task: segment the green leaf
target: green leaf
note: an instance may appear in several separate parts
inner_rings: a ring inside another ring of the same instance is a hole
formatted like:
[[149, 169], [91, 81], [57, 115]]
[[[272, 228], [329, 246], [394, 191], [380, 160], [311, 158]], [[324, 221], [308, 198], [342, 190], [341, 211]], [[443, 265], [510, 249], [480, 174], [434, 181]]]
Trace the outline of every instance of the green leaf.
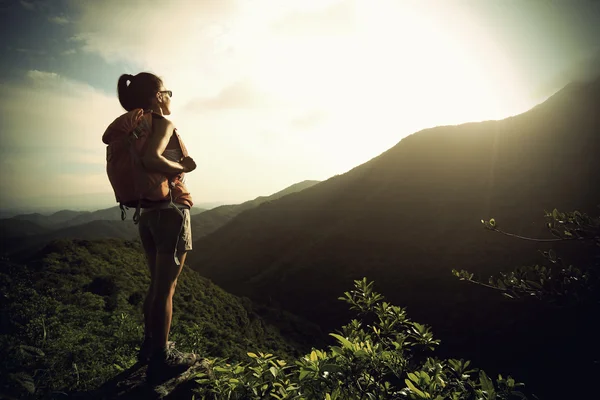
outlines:
[[304, 369], [300, 371], [299, 378], [300, 381], [304, 379], [310, 372], [311, 371], [307, 370]]
[[493, 384], [493, 383], [490, 378], [486, 375], [484, 371], [480, 371], [479, 375], [481, 387], [485, 391], [489, 394], [495, 394], [495, 390]]
[[417, 388], [409, 379], [405, 379], [405, 382], [408, 388], [413, 392], [423, 398], [427, 398], [426, 394], [422, 391]]
[[360, 358], [367, 358], [369, 357], [368, 353], [364, 350], [362, 349], [358, 349], [360, 350], [355, 351], [354, 356]]
[[416, 383], [420, 380], [419, 379], [415, 373], [408, 373], [407, 375], [409, 379]]
[[331, 333], [329, 335], [335, 338], [346, 348], [352, 349], [353, 347], [352, 343], [349, 340], [342, 336], [337, 334]]

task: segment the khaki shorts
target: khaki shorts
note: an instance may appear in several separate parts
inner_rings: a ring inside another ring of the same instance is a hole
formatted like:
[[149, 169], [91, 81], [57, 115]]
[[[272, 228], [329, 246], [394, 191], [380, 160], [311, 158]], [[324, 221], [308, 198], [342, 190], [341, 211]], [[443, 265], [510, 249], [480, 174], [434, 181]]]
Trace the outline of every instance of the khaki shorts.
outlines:
[[181, 209], [181, 214], [176, 210], [172, 208], [165, 209], [145, 210], [141, 213], [139, 221], [139, 232], [142, 244], [147, 253], [156, 249], [156, 253], [167, 254], [175, 254], [192, 250], [192, 240], [190, 214], [189, 209]]

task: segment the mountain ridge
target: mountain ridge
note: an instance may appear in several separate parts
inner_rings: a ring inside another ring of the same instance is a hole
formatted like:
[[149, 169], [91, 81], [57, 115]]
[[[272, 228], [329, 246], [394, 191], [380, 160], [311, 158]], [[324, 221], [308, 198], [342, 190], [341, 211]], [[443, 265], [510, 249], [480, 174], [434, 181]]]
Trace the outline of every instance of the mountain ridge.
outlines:
[[[561, 209], [596, 213], [600, 194], [600, 112], [600, 79], [591, 83], [570, 85], [531, 110], [507, 119], [425, 129], [403, 138], [398, 144], [368, 162], [305, 190], [242, 213], [215, 232], [194, 242], [194, 257], [189, 265], [230, 292], [259, 301], [276, 303], [289, 311], [313, 320], [327, 330], [348, 318], [337, 302], [337, 296], [356, 279], [364, 276], [373, 281], [391, 302], [405, 306], [415, 318], [433, 325], [450, 352], [473, 340], [489, 344], [489, 359], [510, 363], [509, 357], [526, 362], [521, 354], [545, 351], [531, 335], [508, 351], [499, 344], [512, 335], [511, 326], [533, 324], [531, 315], [483, 288], [463, 284], [451, 275], [451, 269], [467, 269], [484, 276], [519, 266], [543, 263], [539, 251], [551, 248], [575, 261], [590, 250], [574, 244], [553, 244], [522, 241], [484, 231], [479, 220], [495, 218], [504, 230], [534, 237], [549, 237], [545, 227], [544, 210]], [[485, 359], [481, 353], [468, 355], [474, 359]], [[526, 312], [539, 313], [534, 307]]]
[[[218, 229], [243, 211], [256, 207], [260, 205], [309, 188], [319, 183], [319, 181], [313, 180], [305, 180], [287, 187], [282, 190], [267, 196], [260, 196], [239, 204], [229, 205], [222, 205], [211, 209], [191, 217], [192, 227], [192, 238], [197, 239], [205, 236], [213, 232]], [[193, 252], [189, 257], [193, 258]]]

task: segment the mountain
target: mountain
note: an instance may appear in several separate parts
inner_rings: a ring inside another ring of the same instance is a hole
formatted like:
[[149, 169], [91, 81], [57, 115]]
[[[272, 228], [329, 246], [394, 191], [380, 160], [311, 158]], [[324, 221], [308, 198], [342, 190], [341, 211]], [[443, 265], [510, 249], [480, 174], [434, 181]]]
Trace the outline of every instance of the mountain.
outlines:
[[[84, 214], [81, 214], [65, 222], [61, 226], [63, 227], [79, 225], [85, 223], [101, 220], [110, 221], [121, 221], [121, 211], [118, 205], [110, 208], [99, 210], [92, 212], [88, 212]], [[135, 211], [134, 209], [126, 210], [126, 220], [130, 220], [132, 218]], [[192, 207], [192, 215], [204, 212], [207, 210], [200, 208]]]
[[[47, 215], [39, 213], [21, 214], [1, 220], [2, 223], [9, 223], [13, 224], [17, 221], [25, 221], [32, 222], [42, 227], [50, 229], [57, 229], [61, 227], [74, 225], [94, 220], [94, 218], [91, 219], [85, 218], [98, 212], [63, 210], [51, 214]], [[76, 221], [75, 223], [71, 223], [71, 221]], [[117, 207], [113, 208], [118, 211]], [[104, 218], [95, 218], [98, 219], [106, 219]]]
[[113, 238], [131, 240], [138, 238], [138, 229], [131, 219], [123, 221], [119, 220], [96, 220], [73, 226], [69, 226], [54, 230], [46, 230], [35, 235], [21, 236], [3, 236], [1, 243], [2, 249], [2, 254], [19, 255], [17, 254], [26, 255], [39, 250], [51, 241], [59, 239], [82, 239], [86, 240], [105, 239]]
[[26, 219], [22, 220], [9, 218], [9, 219], [0, 220], [0, 237], [5, 238], [9, 238], [38, 235], [46, 233], [50, 230], [49, 228], [42, 226], [35, 222]]
[[[94, 221], [102, 220], [107, 221], [121, 221], [121, 212], [118, 206], [108, 208], [99, 210], [91, 212], [82, 212], [69, 219], [64, 221], [60, 225], [61, 228], [79, 225]], [[131, 217], [133, 213], [129, 212], [127, 217]]]
[[256, 207], [260, 205], [283, 197], [289, 194], [298, 192], [316, 185], [320, 181], [310, 180], [306, 180], [292, 185], [284, 189], [269, 196], [260, 196], [252, 200], [240, 204], [232, 205], [222, 205], [196, 215], [192, 215], [192, 237], [196, 239], [204, 236], [215, 231], [237, 215], [246, 210]]
[[[503, 120], [442, 127], [424, 130], [405, 138], [393, 148], [349, 172], [307, 189], [242, 213], [216, 232], [195, 242], [195, 267], [201, 273], [235, 292], [261, 297], [265, 287], [279, 287], [276, 293], [269, 291], [269, 296], [282, 298], [283, 302], [293, 302], [291, 293], [302, 296], [327, 284], [341, 270], [344, 277], [338, 290], [348, 286], [349, 279], [365, 274], [386, 281], [380, 283], [407, 286], [407, 276], [420, 276], [425, 271], [445, 274], [451, 268], [459, 266], [482, 272], [492, 272], [520, 261], [513, 251], [534, 249], [540, 246], [482, 232], [480, 220], [494, 217], [507, 230], [520, 234], [544, 234], [543, 211], [555, 208], [596, 212], [600, 197], [600, 159], [597, 155], [600, 149], [600, 80], [592, 84], [571, 84], [542, 104], [523, 114]], [[299, 280], [312, 282], [309, 286], [286, 284]]]
[[[464, 354], [476, 362], [501, 371], [521, 370], [524, 375], [535, 373], [538, 360], [545, 359], [545, 376], [530, 379], [549, 379], [568, 364], [571, 349], [553, 346], [569, 333], [546, 322], [553, 312], [534, 305], [521, 307], [484, 288], [460, 282], [450, 274], [451, 268], [466, 269], [484, 276], [521, 265], [544, 262], [538, 251], [550, 248], [549, 244], [519, 240], [483, 230], [480, 220], [494, 217], [503, 230], [526, 236], [549, 237], [544, 221], [544, 210], [576, 210], [597, 214], [600, 198], [600, 80], [589, 83], [572, 83], [532, 110], [504, 120], [425, 129], [401, 140], [396, 146], [368, 162], [310, 188], [241, 213], [217, 231], [196, 241], [190, 266], [231, 293], [274, 304], [317, 322], [327, 331], [347, 318], [337, 296], [355, 280], [366, 275], [391, 302], [405, 306], [415, 319], [431, 324], [449, 354]], [[580, 256], [588, 250], [572, 243], [553, 245], [561, 255]], [[548, 345], [553, 347], [552, 360], [548, 359]]]
[[20, 214], [6, 219], [2, 221], [4, 223], [6, 220], [11, 221], [26, 221], [31, 222], [39, 226], [48, 227], [51, 223], [48, 218], [48, 216], [38, 213], [30, 213], [28, 214]]
[[[129, 224], [134, 213], [134, 209], [127, 210], [126, 221], [121, 224], [121, 209], [117, 206], [95, 211], [82, 211], [62, 210], [49, 215], [45, 215], [38, 213], [22, 214], [0, 220], [2, 238], [13, 238], [25, 236], [31, 237], [36, 236], [35, 240], [30, 240], [26, 242], [46, 243], [50, 240], [60, 238], [70, 238], [93, 239], [114, 237], [115, 238], [130, 239], [137, 235], [137, 228]], [[255, 207], [263, 203], [277, 199], [291, 193], [296, 193], [319, 182], [308, 180], [294, 184], [270, 196], [260, 196], [252, 200], [236, 205], [224, 205], [208, 210], [194, 206], [191, 211], [193, 225], [193, 237], [201, 237], [217, 229], [242, 211]], [[94, 221], [115, 221], [119, 223], [100, 223]], [[18, 248], [25, 248], [23, 244]]]
[[[132, 240], [138, 238], [138, 228], [132, 221], [134, 210], [127, 210], [126, 220], [122, 221], [119, 206], [90, 212], [83, 212], [64, 210], [47, 216], [40, 214], [25, 214], [2, 220], [0, 231], [2, 233], [1, 254], [13, 254], [38, 250], [50, 241], [58, 239], [81, 239], [90, 240], [112, 238]], [[238, 205], [227, 205], [208, 210], [193, 208], [192, 221], [193, 237], [201, 237], [219, 228], [236, 215], [243, 211], [282, 197], [288, 194], [298, 192], [319, 182], [307, 180], [295, 184], [269, 196], [261, 196]]]
[[[4, 361], [0, 367], [0, 387], [7, 398], [31, 398], [19, 384], [28, 379], [36, 385], [36, 398], [52, 398], [56, 391], [93, 389], [135, 363], [135, 356], [143, 338], [142, 307], [150, 278], [143, 251], [139, 242], [108, 239], [104, 240], [61, 240], [53, 241], [21, 263], [5, 258], [0, 259], [0, 314], [3, 328], [0, 337], [0, 355]], [[322, 343], [319, 329], [288, 313], [256, 306], [246, 299], [231, 295], [188, 268], [184, 268], [178, 280], [177, 290], [173, 298], [173, 321], [170, 337], [181, 350], [194, 351], [204, 357], [227, 357], [234, 361], [245, 359], [247, 351], [266, 351], [290, 358], [297, 357], [310, 349], [306, 340]], [[13, 389], [22, 391], [8, 396]], [[72, 380], [74, 369], [78, 379]], [[53, 373], [38, 374], [41, 370]]]
[[61, 210], [52, 214], [48, 218], [49, 222], [53, 224], [60, 224], [68, 221], [79, 216], [80, 215], [88, 213], [84, 211]]
[[[34, 223], [41, 227], [49, 229], [58, 229], [80, 225], [96, 221], [121, 221], [121, 209], [117, 206], [93, 211], [82, 211], [62, 210], [49, 215], [44, 215], [39, 213], [23, 214], [0, 220], [3, 224], [7, 223], [12, 226], [16, 226], [18, 221], [25, 221]], [[194, 215], [206, 211], [206, 209], [200, 208], [193, 208], [192, 214]], [[127, 211], [127, 219], [130, 219], [135, 211], [131, 209]], [[21, 236], [14, 232], [8, 232], [12, 236]], [[17, 229], [17, 231], [21, 231], [25, 229]], [[121, 234], [115, 237], [122, 237]]]
[[190, 213], [191, 216], [202, 213], [208, 210], [208, 208], [200, 208], [195, 206], [191, 208]]

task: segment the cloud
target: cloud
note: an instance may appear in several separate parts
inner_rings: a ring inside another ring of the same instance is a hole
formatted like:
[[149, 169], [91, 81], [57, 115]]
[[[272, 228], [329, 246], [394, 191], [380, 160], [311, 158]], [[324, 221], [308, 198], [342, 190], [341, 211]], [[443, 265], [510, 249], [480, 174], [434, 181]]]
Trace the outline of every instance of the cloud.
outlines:
[[111, 190], [104, 171], [105, 156], [101, 136], [108, 124], [122, 112], [115, 96], [109, 96], [84, 83], [67, 79], [56, 73], [47, 71], [31, 70], [26, 73], [24, 82], [20, 84], [10, 83], [0, 83], [0, 90], [7, 95], [0, 98], [0, 146], [1, 150], [0, 171], [0, 192], [4, 193], [1, 198], [2, 206], [17, 198], [39, 195], [54, 195], [98, 192]]
[[35, 82], [40, 82], [47, 83], [51, 84], [58, 83], [60, 76], [56, 73], [52, 72], [48, 72], [36, 70], [30, 70], [25, 74], [29, 79]]
[[68, 55], [72, 55], [77, 53], [77, 50], [75, 49], [69, 49], [67, 50], [66, 50], [62, 52], [61, 51], [61, 55], [65, 56]]
[[64, 25], [69, 24], [70, 21], [65, 17], [63, 16], [54, 16], [52, 17], [48, 17], [48, 21], [52, 22], [52, 23], [60, 25]]
[[[266, 57], [273, 58], [274, 43], [280, 40], [271, 28], [279, 26], [282, 34], [289, 31], [284, 28], [285, 22], [296, 21], [290, 29], [300, 29], [303, 18], [316, 17], [321, 12], [322, 26], [332, 25], [335, 31], [346, 31], [351, 24], [351, 1], [341, 3], [337, 0], [288, 0], [284, 2], [275, 0], [209, 0], [194, 2], [186, 0], [176, 0], [168, 2], [152, 0], [132, 0], [125, 2], [118, 0], [93, 1], [89, 0], [75, 3], [77, 18], [73, 20], [74, 34], [71, 39], [79, 43], [83, 51], [97, 54], [110, 63], [123, 62], [132, 67], [130, 73], [146, 70], [160, 75], [185, 103], [198, 97], [198, 93], [215, 94], [245, 77], [254, 75], [262, 67]], [[299, 52], [306, 51], [305, 44], [299, 44]], [[297, 47], [289, 47], [290, 54], [295, 51]]]
[[118, 0], [84, 1], [75, 4], [77, 17], [73, 22], [75, 35], [71, 38], [81, 44], [81, 50], [97, 54], [110, 63], [124, 62], [132, 67], [130, 73], [136, 73], [142, 70], [153, 72], [165, 79], [180, 96], [187, 93], [213, 92], [222, 87], [226, 76], [240, 66], [233, 53], [227, 54], [224, 35], [231, 34], [229, 27], [233, 25], [231, 18], [235, 15], [235, 1], [208, 0], [195, 2], [184, 0], [173, 1], [133, 0], [125, 2]]

